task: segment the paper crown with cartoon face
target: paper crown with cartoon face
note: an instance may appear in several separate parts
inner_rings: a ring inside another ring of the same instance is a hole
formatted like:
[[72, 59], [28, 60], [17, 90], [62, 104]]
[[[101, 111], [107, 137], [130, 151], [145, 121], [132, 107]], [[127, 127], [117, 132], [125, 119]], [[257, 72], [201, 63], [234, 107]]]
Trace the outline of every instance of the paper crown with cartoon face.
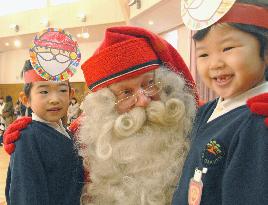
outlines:
[[[256, 0], [252, 1], [248, 0], [238, 2], [235, 0], [181, 0], [181, 13], [182, 19], [185, 25], [192, 30], [200, 30], [208, 27], [218, 22], [238, 23], [247, 24], [253, 25], [261, 27], [268, 28], [268, 0]], [[252, 3], [260, 3], [267, 6], [266, 7], [258, 6]]]
[[31, 64], [35, 71], [40, 77], [34, 76], [35, 74], [32, 70], [27, 76], [26, 83], [33, 82], [36, 80], [58, 81], [62, 81], [67, 80], [75, 74], [81, 58], [81, 54], [78, 47], [77, 42], [69, 33], [62, 29], [50, 28], [36, 35], [31, 46], [30, 51], [30, 58]]

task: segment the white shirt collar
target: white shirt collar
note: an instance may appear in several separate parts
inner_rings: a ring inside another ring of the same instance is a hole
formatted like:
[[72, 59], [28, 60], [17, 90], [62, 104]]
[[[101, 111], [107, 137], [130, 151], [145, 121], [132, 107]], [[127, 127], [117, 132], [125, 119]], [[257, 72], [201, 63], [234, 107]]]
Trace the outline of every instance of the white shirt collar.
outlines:
[[207, 122], [209, 122], [218, 117], [234, 109], [243, 105], [246, 105], [247, 100], [250, 98], [263, 93], [268, 92], [268, 82], [266, 81], [257, 86], [233, 98], [228, 99], [224, 100], [220, 97], [214, 110]]
[[51, 122], [44, 120], [38, 116], [34, 113], [32, 113], [32, 120], [38, 121], [43, 123], [46, 124], [59, 132], [69, 138], [71, 138], [64, 127], [61, 120], [60, 119], [59, 124], [55, 122]]

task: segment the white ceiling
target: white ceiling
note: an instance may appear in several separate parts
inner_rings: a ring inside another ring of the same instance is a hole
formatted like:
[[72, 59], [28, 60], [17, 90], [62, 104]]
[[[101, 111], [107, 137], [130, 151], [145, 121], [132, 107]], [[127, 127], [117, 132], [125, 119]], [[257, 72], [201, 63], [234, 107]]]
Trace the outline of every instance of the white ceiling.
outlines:
[[[164, 0], [166, 1], [162, 1], [158, 4], [130, 20], [130, 24], [133, 25], [144, 27], [154, 32], [159, 34], [165, 32], [178, 26], [182, 24], [182, 20], [180, 14], [180, 0]], [[151, 20], [155, 23], [152, 25], [148, 25], [148, 21], [150, 21]]]
[[[130, 20], [129, 24], [131, 25], [144, 27], [156, 33], [162, 33], [166, 31], [174, 28], [182, 24], [180, 13], [180, 0], [164, 0], [159, 3], [153, 7], [140, 14], [134, 18]], [[81, 27], [66, 29], [66, 30], [78, 39], [78, 43], [85, 42], [100, 41], [103, 37], [104, 32], [106, 28], [111, 26], [118, 25], [123, 25], [127, 22], [120, 22], [115, 24], [110, 24], [90, 26], [87, 27], [90, 34], [90, 37], [87, 39], [81, 39], [76, 37], [77, 34], [81, 32], [82, 28]], [[21, 48], [29, 48], [32, 40], [36, 34], [32, 32], [32, 34], [21, 35], [17, 36], [5, 37], [0, 38], [0, 53], [5, 51], [19, 49], [14, 47], [13, 43], [16, 38], [22, 42]], [[149, 19], [155, 23], [153, 25], [149, 25], [148, 23]], [[7, 42], [11, 45], [7, 46], [4, 44]]]

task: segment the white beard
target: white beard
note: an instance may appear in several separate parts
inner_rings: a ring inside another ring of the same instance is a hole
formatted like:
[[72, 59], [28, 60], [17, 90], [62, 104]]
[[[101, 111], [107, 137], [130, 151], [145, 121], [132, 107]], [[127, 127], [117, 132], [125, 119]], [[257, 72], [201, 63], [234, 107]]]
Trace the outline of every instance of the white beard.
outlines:
[[172, 196], [179, 178], [183, 164], [189, 148], [189, 142], [187, 135], [190, 129], [193, 117], [190, 113], [195, 112], [187, 109], [184, 101], [174, 97], [165, 100], [165, 102], [153, 101], [145, 110], [142, 108], [134, 108], [130, 112], [120, 115], [116, 112], [114, 104], [115, 98], [109, 89], [105, 88], [95, 93], [88, 95], [84, 102], [86, 114], [78, 135], [79, 141], [83, 145], [79, 152], [84, 160], [84, 168], [90, 172], [90, 178], [91, 182], [85, 184], [82, 193], [81, 200], [83, 205], [166, 205], [171, 204]]

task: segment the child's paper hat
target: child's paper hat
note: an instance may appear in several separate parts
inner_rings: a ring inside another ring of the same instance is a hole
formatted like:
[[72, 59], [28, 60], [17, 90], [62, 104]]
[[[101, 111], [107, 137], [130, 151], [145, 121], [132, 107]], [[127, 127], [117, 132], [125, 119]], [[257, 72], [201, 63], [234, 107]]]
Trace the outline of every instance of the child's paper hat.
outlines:
[[81, 58], [81, 54], [78, 47], [77, 42], [69, 33], [62, 29], [50, 28], [36, 35], [31, 46], [30, 51], [30, 58], [31, 64], [34, 70], [25, 72], [24, 78], [26, 83], [43, 80], [54, 81], [62, 81], [67, 80], [75, 74]]
[[267, 4], [267, 7], [258, 6], [247, 2], [251, 1], [245, 1], [248, 3], [239, 3], [234, 0], [181, 0], [181, 14], [183, 21], [186, 26], [192, 30], [200, 30], [208, 27], [216, 23], [221, 23], [225, 22], [230, 23], [237, 23], [248, 24], [266, 28], [268, 29], [268, 4], [267, 0], [255, 0], [251, 3], [260, 3]]

